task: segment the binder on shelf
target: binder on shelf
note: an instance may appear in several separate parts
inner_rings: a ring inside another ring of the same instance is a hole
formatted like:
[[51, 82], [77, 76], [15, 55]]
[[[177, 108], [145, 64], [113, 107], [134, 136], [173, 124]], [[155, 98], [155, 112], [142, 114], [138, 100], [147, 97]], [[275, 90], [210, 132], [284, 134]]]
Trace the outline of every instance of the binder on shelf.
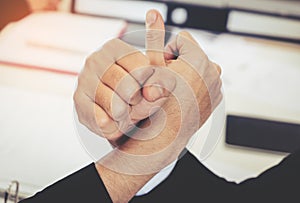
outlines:
[[[207, 30], [212, 32], [221, 33], [225, 32], [229, 33], [253, 36], [300, 43], [300, 1], [284, 1], [272, 0], [264, 1], [252, 0], [236, 1], [232, 0], [214, 1], [207, 1], [203, 0], [195, 1], [175, 1], [167, 0], [145, 1], [103, 0], [99, 1], [95, 0], [86, 1], [82, 0], [72, 0], [72, 12], [88, 15], [105, 16], [127, 19], [131, 22], [140, 23], [144, 23], [144, 16], [146, 12], [150, 7], [159, 10], [165, 19], [167, 25]], [[126, 9], [120, 9], [126, 5]], [[133, 9], [140, 12], [132, 12]], [[107, 7], [111, 8], [108, 13]], [[121, 10], [123, 12], [117, 12]]]

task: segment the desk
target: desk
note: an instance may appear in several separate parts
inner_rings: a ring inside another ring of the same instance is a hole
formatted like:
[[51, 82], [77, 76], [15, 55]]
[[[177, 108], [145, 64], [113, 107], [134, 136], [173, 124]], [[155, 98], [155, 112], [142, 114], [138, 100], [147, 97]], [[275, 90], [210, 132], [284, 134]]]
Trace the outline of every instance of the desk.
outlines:
[[[0, 121], [1, 125], [0, 130], [1, 141], [0, 146], [0, 158], [2, 162], [0, 177], [11, 180], [16, 179], [31, 186], [23, 189], [30, 194], [79, 169], [93, 160], [85, 151], [77, 138], [73, 120], [73, 112], [72, 97], [76, 77], [67, 75], [4, 65], [0, 65]], [[211, 59], [217, 61], [223, 68], [223, 77], [225, 93], [226, 109], [228, 113], [252, 114], [267, 117], [274, 116], [287, 120], [300, 123], [299, 95], [300, 85], [300, 51], [299, 46], [267, 41], [254, 41], [236, 36], [212, 36], [205, 38], [202, 32], [190, 30], [201, 44]], [[276, 164], [288, 154], [229, 146], [224, 143], [224, 132], [213, 153], [202, 162], [215, 173], [229, 180], [238, 182], [257, 175], [266, 169]], [[275, 90], [264, 98], [264, 92], [272, 91], [272, 88], [259, 89], [259, 94], [254, 94], [257, 90], [253, 85], [253, 78], [258, 78], [257, 82], [264, 82]], [[199, 138], [194, 145], [189, 149], [198, 157], [198, 148], [202, 143], [203, 139]], [[273, 83], [284, 75], [290, 77], [283, 83]], [[257, 76], [251, 69], [255, 67], [262, 69]], [[108, 145], [103, 139], [103, 151], [107, 150]], [[272, 73], [272, 77], [265, 77], [267, 73]], [[279, 70], [278, 63], [285, 65]], [[209, 121], [204, 128], [209, 127]], [[283, 57], [278, 59], [278, 54]], [[282, 93], [284, 97], [277, 95]], [[227, 37], [227, 40], [221, 39]]]
[[32, 188], [40, 189], [72, 172], [76, 171], [91, 162], [91, 159], [82, 147], [77, 136], [74, 124], [73, 113], [72, 94], [76, 77], [29, 69], [5, 66], [0, 65], [0, 92], [1, 97], [0, 114], [1, 127], [0, 158], [3, 162], [1, 166], [1, 179], [17, 180], [33, 187], [21, 189], [30, 194]]

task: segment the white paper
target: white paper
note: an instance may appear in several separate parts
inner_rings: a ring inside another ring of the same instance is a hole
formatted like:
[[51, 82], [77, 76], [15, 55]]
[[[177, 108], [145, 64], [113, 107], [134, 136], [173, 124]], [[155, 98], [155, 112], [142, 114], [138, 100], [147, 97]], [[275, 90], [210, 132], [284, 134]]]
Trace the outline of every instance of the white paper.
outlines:
[[[19, 88], [0, 86], [0, 97], [1, 101], [0, 110], [0, 121], [1, 125], [0, 132], [0, 159], [2, 163], [0, 169], [0, 188], [7, 188], [3, 184], [3, 180], [18, 180], [21, 185], [21, 192], [28, 194], [32, 194], [52, 183], [91, 163], [94, 161], [83, 148], [81, 141], [77, 135], [76, 128], [74, 124], [72, 99], [66, 96], [33, 90], [24, 90]], [[101, 149], [103, 155], [110, 151], [110, 146], [106, 140], [94, 135], [98, 138], [97, 142]]]
[[101, 18], [56, 12], [45, 12], [32, 14], [15, 24], [14, 26], [10, 26], [0, 34], [0, 61], [5, 62], [20, 64], [37, 67], [69, 72], [78, 73], [83, 66], [86, 58], [89, 54], [101, 47], [103, 43], [110, 39], [118, 37], [126, 27], [126, 22], [121, 20]]

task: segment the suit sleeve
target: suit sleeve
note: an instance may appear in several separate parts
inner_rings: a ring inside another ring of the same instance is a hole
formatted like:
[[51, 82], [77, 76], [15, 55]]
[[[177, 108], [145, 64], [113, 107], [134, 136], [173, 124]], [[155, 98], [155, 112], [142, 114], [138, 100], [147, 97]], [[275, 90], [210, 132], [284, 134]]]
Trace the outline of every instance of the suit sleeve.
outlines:
[[84, 168], [74, 173], [46, 188], [42, 191], [27, 199], [21, 201], [21, 203], [54, 203], [52, 202], [61, 203], [69, 202], [76, 203], [89, 202], [110, 203], [112, 202], [106, 189], [96, 169], [94, 164], [90, 164]]
[[[192, 155], [189, 152], [179, 160], [175, 168], [169, 177], [149, 193], [143, 196], [135, 197], [130, 201], [131, 203], [174, 202], [230, 202], [234, 203], [247, 202], [293, 202], [293, 200], [298, 199], [300, 184], [300, 151], [287, 157], [278, 165], [266, 171], [258, 177], [247, 180], [239, 184], [227, 181], [215, 175], [204, 166]], [[22, 203], [53, 202], [63, 203], [66, 202], [102, 202], [100, 203], [112, 202], [106, 189], [94, 165], [94, 163], [84, 168], [57, 182], [30, 198], [22, 201]]]
[[204, 196], [207, 201], [214, 200], [213, 202], [223, 201], [224, 202], [235, 202], [233, 203], [244, 202], [292, 202], [299, 198], [300, 178], [300, 150], [288, 156], [279, 164], [267, 170], [258, 176], [244, 181], [238, 184], [233, 182], [229, 182], [224, 179], [217, 176], [199, 164], [198, 169], [203, 168], [196, 172], [194, 185], [195, 191], [202, 191]]
[[300, 150], [290, 155], [286, 158], [278, 165], [271, 168], [263, 173], [259, 176], [255, 178], [249, 179], [243, 182], [239, 186], [238, 191], [241, 191], [241, 194], [245, 194], [246, 198], [247, 196], [249, 200], [257, 201], [272, 202], [293, 202], [298, 199], [299, 202], [300, 174]]
[[202, 190], [206, 192], [205, 196], [207, 201], [211, 200], [237, 203], [240, 202], [279, 202], [292, 202], [299, 198], [300, 178], [300, 150], [288, 156], [279, 164], [267, 170], [258, 176], [244, 181], [238, 184], [233, 182], [229, 182], [224, 179], [219, 177], [208, 171], [202, 169], [203, 173], [205, 177], [199, 174], [198, 184], [198, 189], [201, 183]]
[[227, 202], [234, 203], [273, 202], [295, 202], [296, 199], [299, 203], [300, 173], [300, 152], [295, 153], [287, 157], [278, 165], [271, 168], [255, 178], [249, 179], [241, 183], [229, 182], [225, 179], [217, 176], [198, 161], [191, 153], [187, 152], [178, 162], [174, 170], [168, 178], [148, 194], [143, 196], [133, 198], [132, 203], [168, 202]]
[[1, 15], [0, 20], [0, 30], [5, 27], [8, 23], [19, 20], [29, 14], [30, 12], [29, 6], [25, 0], [0, 0], [0, 11]]

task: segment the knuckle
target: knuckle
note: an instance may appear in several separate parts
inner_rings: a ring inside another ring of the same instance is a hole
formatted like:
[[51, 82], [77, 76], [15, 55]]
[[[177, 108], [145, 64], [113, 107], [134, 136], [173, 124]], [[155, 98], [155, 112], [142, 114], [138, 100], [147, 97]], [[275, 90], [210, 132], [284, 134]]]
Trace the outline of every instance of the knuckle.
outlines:
[[95, 60], [97, 53], [98, 52], [94, 52], [88, 56], [86, 60], [87, 63], [92, 62]]
[[94, 67], [97, 63], [97, 52], [92, 53], [90, 56], [88, 56], [85, 62], [84, 69], [92, 69], [92, 67]]
[[76, 93], [77, 94], [73, 96], [78, 96], [83, 93], [87, 91], [89, 91], [89, 87], [92, 86], [88, 84], [90, 84], [90, 74], [84, 70], [79, 74], [77, 81], [77, 86], [76, 90], [74, 94]]
[[75, 109], [77, 113], [78, 121], [82, 124], [87, 126], [89, 124], [87, 117], [88, 119], [88, 116], [86, 112], [82, 111], [83, 107], [84, 108], [81, 104], [80, 106], [80, 102], [76, 101], [74, 107], [75, 105]]
[[110, 125], [111, 120], [110, 119], [108, 116], [100, 116], [102, 117], [97, 117], [95, 118], [97, 126], [98, 127], [102, 130], [104, 129], [109, 125]]
[[156, 35], [158, 34], [154, 32], [156, 31], [148, 31], [146, 36], [148, 41], [154, 41], [158, 39], [159, 35]]
[[108, 40], [102, 47], [102, 49], [108, 49], [115, 48], [117, 44], [121, 43], [121, 40], [117, 38], [115, 38]]
[[219, 67], [221, 66], [215, 63], [215, 66], [220, 76], [222, 72], [222, 71], [221, 67]]
[[[126, 104], [122, 101], [117, 101], [113, 103], [110, 108], [111, 108], [112, 115], [113, 119], [117, 120], [118, 121], [123, 119], [126, 114], [127, 112], [128, 114], [128, 108], [129, 108], [127, 104]], [[119, 100], [118, 98], [117, 100]]]
[[132, 75], [127, 75], [120, 80], [118, 85], [116, 89], [117, 89], [121, 91], [123, 91], [124, 94], [130, 96], [138, 90], [140, 89], [140, 86], [136, 80], [132, 77], [130, 76]]
[[223, 84], [221, 79], [219, 78], [218, 82], [219, 88], [220, 89], [221, 89]]
[[76, 105], [79, 99], [79, 95], [78, 90], [77, 88], [73, 95], [73, 100], [75, 104], [75, 108], [76, 106]]
[[85, 78], [82, 74], [80, 75], [79, 76], [77, 80], [78, 84], [77, 82], [77, 87], [76, 92], [80, 91], [78, 89], [82, 86], [84, 86], [84, 83], [86, 79]]
[[172, 92], [174, 89], [176, 85], [176, 79], [174, 73], [172, 72], [168, 69], [156, 69], [157, 72], [158, 70], [157, 74], [154, 74], [153, 77], [156, 77], [155, 80], [159, 81], [158, 83], [162, 85], [162, 88], [166, 89], [167, 91]]
[[153, 67], [149, 66], [145, 67], [140, 67], [130, 72], [130, 73], [134, 78], [135, 80], [139, 82], [140, 85], [144, 84], [149, 77], [154, 73], [154, 71]]
[[86, 121], [83, 116], [80, 115], [82, 114], [78, 114], [78, 120], [81, 124], [86, 125], [87, 125]]
[[187, 31], [180, 31], [178, 35], [180, 37], [184, 38], [189, 41], [191, 41], [195, 43], [196, 43], [191, 34]]
[[219, 100], [221, 101], [223, 99], [223, 95], [221, 91], [219, 94]]
[[164, 33], [160, 32], [162, 31], [156, 30], [149, 30], [148, 32], [147, 30], [146, 37], [147, 41], [151, 43], [155, 42], [155, 44], [161, 44], [161, 42], [164, 38]]
[[[132, 88], [132, 86], [133, 85], [127, 84], [125, 88], [124, 87], [120, 88], [119, 88], [116, 90], [119, 94], [125, 101], [127, 103], [131, 103], [131, 101], [130, 101], [132, 97], [133, 97], [136, 92], [136, 88]], [[120, 105], [120, 112], [122, 108], [123, 110], [124, 106], [122, 105]], [[125, 90], [125, 91], [122, 90], [126, 89]]]

